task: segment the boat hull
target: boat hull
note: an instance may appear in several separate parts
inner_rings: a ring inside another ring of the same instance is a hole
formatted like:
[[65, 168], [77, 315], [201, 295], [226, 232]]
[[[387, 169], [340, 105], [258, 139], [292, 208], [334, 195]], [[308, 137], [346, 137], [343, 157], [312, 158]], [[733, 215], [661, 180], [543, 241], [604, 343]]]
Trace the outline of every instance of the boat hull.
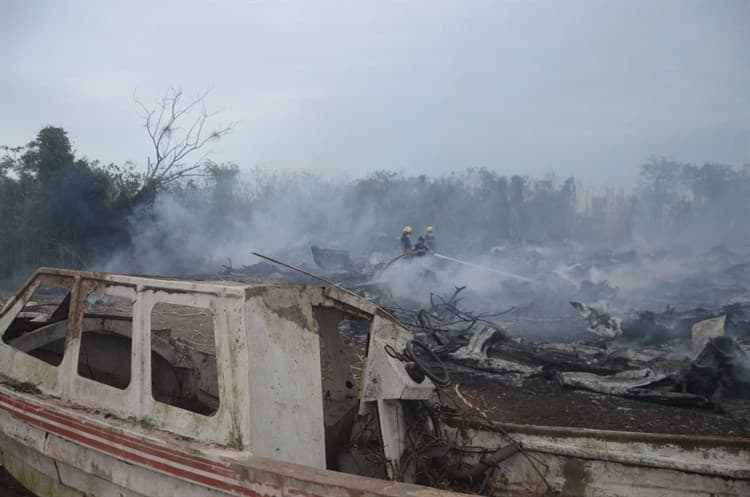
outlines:
[[498, 464], [487, 483], [488, 488], [497, 489], [498, 495], [517, 496], [544, 495], [551, 489], [565, 496], [626, 497], [742, 497], [750, 495], [750, 440], [737, 438], [694, 436], [628, 432], [559, 427], [486, 423], [471, 423], [460, 426], [460, 435], [469, 439], [472, 446], [492, 448], [507, 445], [510, 438], [524, 450]]
[[127, 423], [115, 424], [96, 419], [96, 415], [56, 406], [0, 386], [0, 448], [3, 466], [22, 484], [41, 497], [76, 496], [86, 495], [127, 497], [144, 496], [214, 496], [279, 497], [286, 496], [309, 497], [334, 495], [340, 497], [368, 495], [385, 497], [408, 496], [450, 496], [459, 494], [412, 485], [368, 478], [255, 457], [245, 452], [209, 447], [201, 449], [160, 433], [145, 433], [143, 427], [128, 428]]

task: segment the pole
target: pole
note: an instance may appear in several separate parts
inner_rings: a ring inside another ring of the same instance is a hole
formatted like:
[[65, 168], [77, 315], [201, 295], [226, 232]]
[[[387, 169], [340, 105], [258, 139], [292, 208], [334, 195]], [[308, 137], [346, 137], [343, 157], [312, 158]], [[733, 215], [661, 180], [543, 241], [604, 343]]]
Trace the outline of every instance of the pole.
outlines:
[[261, 254], [253, 251], [252, 254], [258, 257], [287, 268], [298, 272], [325, 283], [359, 299], [365, 300], [375, 305], [378, 310], [386, 316], [404, 326], [406, 326], [388, 311], [378, 304], [334, 282], [321, 277], [297, 267]]
[[251, 254], [263, 259], [295, 271], [320, 281], [358, 298], [363, 298], [363, 297], [352, 291], [334, 282], [289, 264], [255, 252]]

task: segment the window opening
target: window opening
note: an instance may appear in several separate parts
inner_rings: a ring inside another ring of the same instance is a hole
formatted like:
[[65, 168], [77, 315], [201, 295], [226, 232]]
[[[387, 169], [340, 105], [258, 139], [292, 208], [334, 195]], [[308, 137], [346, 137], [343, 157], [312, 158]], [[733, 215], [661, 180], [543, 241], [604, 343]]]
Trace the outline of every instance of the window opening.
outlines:
[[361, 356], [351, 337], [365, 335], [369, 329], [369, 322], [355, 321], [348, 319], [346, 315], [337, 309], [313, 307], [313, 314], [318, 326], [320, 348], [322, 391], [325, 432], [327, 469], [337, 469], [340, 448], [347, 446], [352, 434], [353, 423], [359, 403], [357, 384], [354, 373], [356, 368], [361, 373], [364, 364], [356, 359]]
[[88, 294], [84, 302], [84, 313], [77, 371], [79, 376], [123, 390], [127, 388], [131, 380], [132, 321], [134, 298], [116, 295], [104, 290], [97, 290]]
[[59, 366], [63, 359], [70, 302], [70, 289], [61, 285], [40, 285], [25, 303], [23, 307], [3, 335], [3, 342], [17, 349], [53, 366]]
[[160, 302], [154, 306], [151, 316], [151, 362], [152, 394], [156, 401], [207, 416], [215, 414], [219, 407], [219, 390], [215, 351], [214, 316], [212, 309]]

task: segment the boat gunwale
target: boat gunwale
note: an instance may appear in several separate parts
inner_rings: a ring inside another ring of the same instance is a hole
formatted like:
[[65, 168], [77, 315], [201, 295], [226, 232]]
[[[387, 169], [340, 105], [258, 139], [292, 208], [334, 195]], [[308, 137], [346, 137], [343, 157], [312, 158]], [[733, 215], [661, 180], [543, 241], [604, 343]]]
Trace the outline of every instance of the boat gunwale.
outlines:
[[520, 434], [529, 435], [548, 436], [558, 438], [595, 438], [607, 441], [618, 442], [635, 442], [676, 445], [686, 447], [707, 447], [714, 448], [718, 446], [750, 450], [750, 438], [744, 437], [726, 437], [711, 435], [693, 435], [596, 429], [553, 425], [541, 425], [509, 423], [487, 420], [469, 419], [455, 415], [443, 416], [449, 426], [465, 428], [496, 433]]

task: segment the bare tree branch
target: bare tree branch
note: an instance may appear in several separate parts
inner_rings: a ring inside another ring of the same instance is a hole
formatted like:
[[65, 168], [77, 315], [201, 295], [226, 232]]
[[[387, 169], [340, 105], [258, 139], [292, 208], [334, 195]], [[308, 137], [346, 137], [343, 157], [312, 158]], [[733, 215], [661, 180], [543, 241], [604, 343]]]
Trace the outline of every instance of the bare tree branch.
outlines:
[[187, 102], [183, 102], [183, 90], [178, 88], [170, 88], [156, 105], [149, 107], [135, 97], [134, 100], [140, 110], [139, 116], [143, 119], [145, 128], [154, 151], [148, 158], [143, 188], [155, 191], [161, 190], [171, 183], [182, 178], [196, 175], [196, 171], [202, 167], [208, 154], [204, 152], [198, 160], [192, 161], [190, 157], [213, 141], [217, 141], [234, 129], [234, 123], [206, 131], [209, 121], [218, 114], [207, 111], [205, 102], [209, 92], [204, 92]]

